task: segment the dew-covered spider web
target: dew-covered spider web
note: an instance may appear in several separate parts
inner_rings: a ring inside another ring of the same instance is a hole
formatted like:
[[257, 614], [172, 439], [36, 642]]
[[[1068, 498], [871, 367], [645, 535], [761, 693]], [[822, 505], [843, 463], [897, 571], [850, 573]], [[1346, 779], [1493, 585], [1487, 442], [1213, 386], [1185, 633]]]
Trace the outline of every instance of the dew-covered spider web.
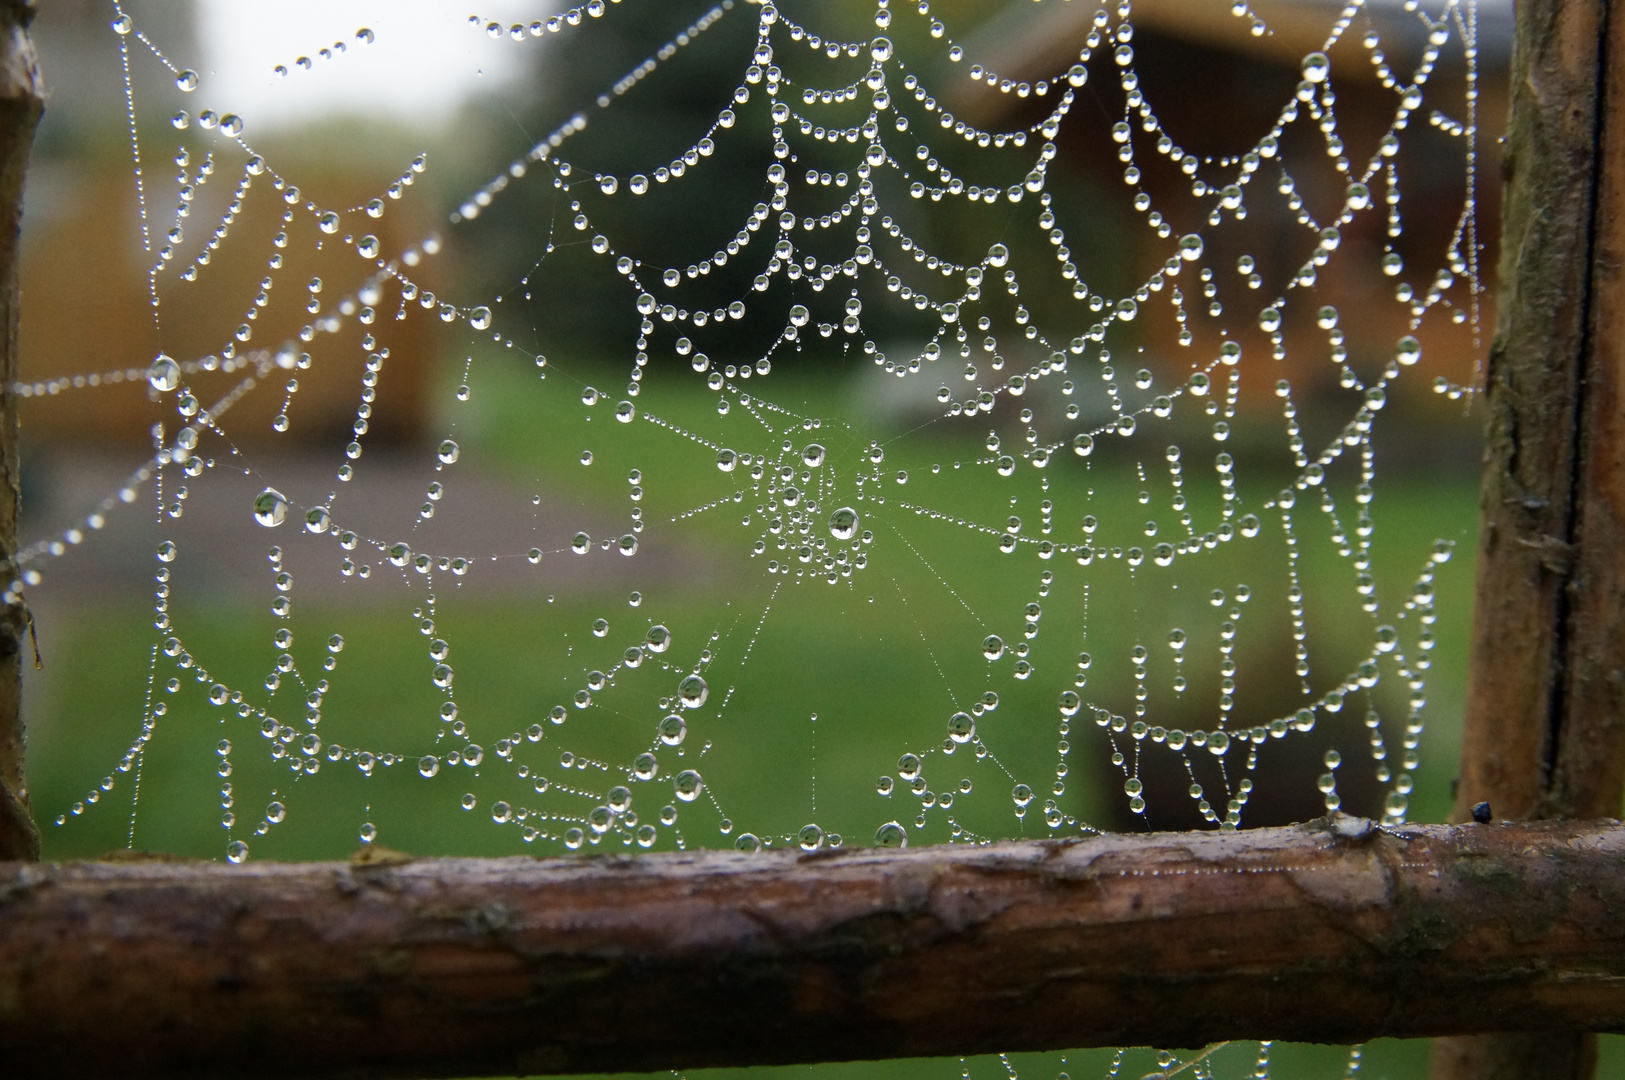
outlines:
[[[1505, 51], [1506, 14], [1464, 0], [981, 4], [595, 0], [580, 7], [477, 2], [264, 10], [260, 32], [306, 45], [234, 70], [214, 39], [136, 3], [97, 9], [93, 52], [109, 183], [78, 212], [116, 255], [88, 270], [54, 240], [25, 282], [23, 425], [47, 431], [14, 592], [33, 605], [45, 664], [29, 697], [36, 809], [51, 850], [163, 849], [232, 860], [336, 856], [373, 842], [420, 854], [892, 846], [1281, 823], [1341, 809], [1398, 824], [1455, 763], [1423, 760], [1425, 724], [1459, 713], [1460, 671], [1430, 685], [1434, 652], [1460, 658], [1467, 580], [1451, 553], [1470, 536], [1471, 401], [1487, 332], [1479, 67]], [[1268, 1075], [1269, 1044], [1202, 1057], [1117, 1054], [1108, 1075]], [[312, 99], [367, 84], [396, 111], [301, 115]], [[80, 305], [40, 309], [49, 274], [73, 277]], [[97, 452], [71, 461], [48, 438], [57, 431]]]

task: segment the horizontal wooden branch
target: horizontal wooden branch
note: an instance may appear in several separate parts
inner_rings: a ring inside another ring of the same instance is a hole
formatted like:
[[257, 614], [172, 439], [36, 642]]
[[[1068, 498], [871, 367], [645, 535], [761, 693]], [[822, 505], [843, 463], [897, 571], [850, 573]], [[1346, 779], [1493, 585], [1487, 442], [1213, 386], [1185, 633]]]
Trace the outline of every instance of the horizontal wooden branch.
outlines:
[[225, 865], [169, 861], [0, 865], [0, 1058], [8, 1075], [36, 1077], [407, 1077], [658, 1069], [1120, 1045], [1198, 1046], [1215, 1039], [1256, 1037], [1329, 1041], [1518, 1029], [1619, 1029], [1625, 1025], [1625, 830], [1617, 821], [1383, 828], [1342, 816], [1291, 828], [875, 851], [678, 854], [494, 860], [373, 858], [346, 863]]

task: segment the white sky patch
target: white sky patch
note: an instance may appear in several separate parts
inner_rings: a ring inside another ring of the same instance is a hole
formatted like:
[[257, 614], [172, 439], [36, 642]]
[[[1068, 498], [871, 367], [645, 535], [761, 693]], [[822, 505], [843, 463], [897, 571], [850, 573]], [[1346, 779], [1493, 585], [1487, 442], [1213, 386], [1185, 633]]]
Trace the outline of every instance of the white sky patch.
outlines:
[[[523, 42], [487, 37], [484, 22], [525, 23], [546, 18], [557, 6], [548, 0], [476, 0], [475, 5], [437, 0], [197, 0], [197, 30], [203, 61], [196, 105], [241, 114], [250, 132], [290, 128], [339, 116], [368, 117], [410, 122], [415, 127], [447, 123], [467, 99], [501, 89], [524, 76], [547, 41], [527, 36]], [[362, 27], [373, 30], [374, 42], [366, 45], [356, 37]], [[468, 23], [473, 10], [483, 17], [479, 26]], [[308, 71], [297, 65], [299, 56], [311, 59]], [[275, 73], [279, 64], [289, 70], [285, 77]], [[333, 53], [329, 60], [320, 55], [324, 47]]]

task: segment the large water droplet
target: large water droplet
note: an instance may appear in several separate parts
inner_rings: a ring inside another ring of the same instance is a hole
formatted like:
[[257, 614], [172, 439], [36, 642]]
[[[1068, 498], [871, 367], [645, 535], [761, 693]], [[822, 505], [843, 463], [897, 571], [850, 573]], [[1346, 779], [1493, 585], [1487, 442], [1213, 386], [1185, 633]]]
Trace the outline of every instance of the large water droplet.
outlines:
[[190, 92], [196, 89], [199, 84], [199, 77], [197, 71], [190, 69], [184, 69], [175, 76], [175, 83], [178, 89], [183, 92]]
[[875, 834], [875, 846], [883, 848], [902, 848], [908, 845], [907, 833], [903, 826], [895, 821], [891, 821], [881, 825]]
[[165, 354], [159, 353], [148, 369], [148, 381], [153, 388], [161, 393], [175, 390], [179, 385], [182, 372], [178, 363]]
[[326, 506], [318, 506], [310, 509], [305, 516], [305, 527], [310, 533], [319, 535], [328, 532], [332, 524], [330, 513]]
[[263, 526], [270, 527], [279, 526], [285, 520], [289, 505], [287, 499], [275, 489], [267, 487], [254, 499], [252, 508], [255, 520]]
[[1322, 83], [1328, 78], [1330, 70], [1330, 64], [1326, 55], [1321, 52], [1312, 52], [1304, 57], [1301, 68], [1304, 78], [1311, 83]]
[[678, 698], [683, 707], [689, 709], [697, 709], [704, 705], [708, 697], [709, 691], [706, 681], [700, 676], [696, 674], [691, 674], [682, 680], [678, 688]]
[[469, 322], [471, 327], [476, 330], [485, 330], [491, 325], [492, 314], [489, 308], [484, 306], [475, 307], [470, 313]]
[[856, 511], [849, 507], [843, 507], [834, 511], [829, 518], [828, 526], [831, 534], [837, 540], [850, 540], [856, 535], [860, 519]]
[[437, 452], [438, 459], [444, 464], [451, 464], [456, 462], [460, 455], [460, 448], [457, 442], [447, 438], [440, 445]]
[[1418, 339], [1411, 335], [1406, 335], [1399, 340], [1396, 349], [1396, 358], [1400, 364], [1408, 366], [1417, 363], [1421, 356], [1422, 348]]
[[687, 802], [695, 801], [703, 788], [703, 780], [697, 771], [689, 769], [678, 773], [673, 779], [674, 793], [679, 800]]

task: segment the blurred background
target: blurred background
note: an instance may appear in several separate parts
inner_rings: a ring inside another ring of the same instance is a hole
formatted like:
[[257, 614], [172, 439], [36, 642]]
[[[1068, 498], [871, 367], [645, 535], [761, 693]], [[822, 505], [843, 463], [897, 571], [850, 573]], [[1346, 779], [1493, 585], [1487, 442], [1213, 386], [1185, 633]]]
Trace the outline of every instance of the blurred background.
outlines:
[[[416, 624], [430, 617], [456, 650], [460, 717], [511, 767], [533, 721], [548, 729], [521, 777], [554, 822], [582, 820], [546, 801], [597, 782], [650, 741], [629, 705], [593, 705], [588, 755], [549, 724], [593, 664], [630, 686], [651, 671], [613, 668], [626, 627], [662, 623], [691, 655], [706, 641], [729, 666], [711, 694], [741, 703], [687, 744], [663, 748], [662, 778], [702, 759], [712, 803], [686, 843], [731, 845], [745, 829], [782, 845], [808, 820], [867, 845], [879, 820], [921, 821], [914, 843], [1043, 833], [1046, 794], [1069, 830], [1202, 827], [1190, 783], [1235, 790], [1219, 763], [1130, 750], [1150, 807], [1131, 810], [1107, 732], [1055, 730], [1055, 693], [1072, 684], [1079, 639], [1100, 640], [1088, 690], [1126, 714], [1135, 684], [1126, 645], [1193, 624], [1213, 582], [1175, 567], [1156, 588], [1113, 568], [1068, 589], [1068, 567], [989, 560], [1008, 513], [1049, 534], [1050, 501], [1108, 523], [1136, 519], [1167, 439], [1065, 460], [1006, 485], [990, 471], [988, 426], [1017, 446], [1023, 430], [1109, 424], [1092, 343], [1065, 373], [1086, 389], [1005, 395], [982, 423], [943, 424], [944, 405], [1047, 360], [1030, 324], [1081, 335], [1072, 278], [1108, 300], [1142, 295], [1182, 234], [1202, 233], [1205, 255], [1180, 280], [1190, 317], [1146, 316], [1110, 330], [1115, 366], [1145, 371], [1146, 402], [1238, 340], [1248, 360], [1213, 374], [1222, 422], [1186, 397], [1165, 428], [1181, 445], [1234, 454], [1244, 503], [1256, 509], [1301, 471], [1287, 448], [1294, 432], [1315, 449], [1336, 438], [1406, 332], [1421, 337], [1426, 362], [1390, 384], [1379, 427], [1373, 572], [1396, 608], [1440, 539], [1456, 546], [1434, 580], [1424, 731], [1403, 731], [1412, 689], [1390, 678], [1368, 696], [1388, 719], [1389, 745], [1420, 748], [1409, 818], [1442, 821], [1449, 809], [1465, 676], [1481, 415], [1469, 406], [1494, 321], [1493, 294], [1474, 291], [1468, 262], [1492, 285], [1512, 11], [1502, 0], [1421, 8], [1477, 35], [1476, 160], [1460, 135], [1468, 75], [1453, 35], [1391, 164], [1403, 197], [1355, 217], [1274, 336], [1255, 317], [1305, 264], [1300, 213], [1335, 220], [1347, 186], [1307, 122], [1289, 127], [1279, 154], [1297, 180], [1217, 226], [1185, 173], [1136, 126], [1140, 183], [1127, 189], [1113, 127], [1129, 113], [1091, 2], [935, 3], [886, 27], [906, 70], [960, 121], [995, 132], [1039, 126], [1093, 32], [1096, 58], [1060, 133], [1046, 188], [1074, 273], [1063, 282], [1042, 231], [1009, 246], [1024, 291], [987, 302], [990, 336], [964, 380], [949, 353], [909, 378], [942, 320], [864, 291], [863, 338], [839, 332], [840, 300], [752, 288], [767, 253], [699, 265], [772, 191], [773, 141], [762, 90], [735, 106], [743, 133], [715, 130], [758, 41], [754, 5], [623, 4], [558, 35], [527, 30], [566, 9], [504, 0], [469, 11], [426, 0], [369, 3], [166, 0], [124, 6], [167, 65], [133, 35], [115, 35], [103, 0], [51, 0], [35, 24], [50, 99], [30, 170], [23, 235], [24, 543], [37, 543], [39, 580], [29, 588], [45, 666], [27, 681], [30, 793], [51, 859], [136, 847], [219, 859], [226, 836], [247, 838], [257, 858], [338, 858], [365, 840], [419, 853], [529, 851], [487, 808], [519, 804], [488, 761], [426, 791], [413, 762], [475, 738], [442, 730]], [[1131, 9], [1133, 69], [1165, 132], [1203, 164], [1235, 163], [1276, 122], [1343, 9], [1320, 0], [1141, 0]], [[825, 426], [804, 428], [850, 462], [885, 444], [885, 472], [911, 475], [886, 508], [865, 504], [876, 565], [835, 589], [774, 583], [740, 538], [710, 451], [672, 442], [677, 428], [742, 450], [751, 393]], [[1251, 581], [1243, 713], [1261, 721], [1307, 703], [1311, 680], [1291, 678], [1294, 604], [1329, 673], [1352, 669], [1371, 642], [1335, 527], [1302, 520], [1307, 617], [1285, 572], [1290, 542], [1233, 553], [1225, 610]], [[220, 684], [253, 688], [274, 663], [273, 631], [292, 626], [312, 672], [329, 633], [343, 634], [342, 670], [317, 697], [327, 748], [346, 752], [316, 781], [259, 752], [260, 733], [186, 691], [155, 717], [168, 671], [153, 624], [153, 550], [173, 537], [183, 553], [157, 607]], [[1400, 91], [1430, 45], [1415, 3], [1371, 0], [1330, 50], [1338, 134], [1359, 166], [1389, 129]], [[1353, 707], [1304, 738], [1270, 744], [1244, 827], [1320, 815], [1330, 750], [1344, 810], [1380, 817], [1394, 786]], [[411, 577], [362, 589], [324, 535], [256, 532], [246, 507], [273, 483], [296, 514], [343, 499], [342, 524], [367, 538], [474, 556], [475, 570], [429, 596]], [[625, 279], [589, 248], [595, 233], [628, 245], [644, 267], [681, 267], [698, 309], [745, 296], [746, 312], [691, 333], [719, 370], [772, 353], [771, 380], [707, 388], [673, 327], [640, 328]], [[1012, 204], [908, 198], [906, 182], [880, 180], [888, 221], [936, 259], [972, 264], [1015, 229]], [[219, 466], [201, 480], [149, 466], [183, 419], [145, 377], [159, 351], [188, 362], [187, 385], [205, 405], [241, 394], [198, 452]], [[943, 133], [916, 110], [914, 128], [881, 139], [908, 168], [1020, 184], [1034, 151], [1000, 155]], [[922, 697], [998, 685], [998, 776], [947, 760], [937, 704], [921, 719]], [[793, 197], [848, 198], [861, 148], [794, 138]], [[1142, 1075], [1156, 1062], [1095, 1052], [966, 1062], [966, 1075]], [[691, 182], [660, 183], [644, 200], [602, 197], [594, 176], [651, 173], [711, 129], [715, 145]], [[301, 200], [343, 212], [345, 237], [366, 231], [414, 289], [357, 272], [355, 256], [296, 211]], [[783, 4], [784, 13], [833, 42], [869, 42], [876, 10], [859, 4]], [[899, 751], [920, 752], [934, 778], [965, 772], [957, 818], [916, 807]], [[1343, 1076], [1346, 1048], [1275, 1047], [1275, 1076]], [[1368, 1047], [1362, 1075], [1422, 1076], [1425, 1042]], [[530, 153], [579, 114], [591, 121], [560, 150], [578, 181], [559, 186]], [[573, 533], [610, 538], [633, 526], [641, 544], [630, 576], [612, 553], [571, 556]], [[791, 86], [834, 86], [818, 53], [774, 39]], [[204, 109], [237, 115], [267, 174], [243, 173], [247, 153], [202, 129]], [[661, 417], [599, 437], [586, 390]], [[924, 540], [900, 502], [992, 527]], [[497, 337], [411, 304], [430, 293], [462, 310], [490, 306]], [[819, 1067], [825, 1073], [952, 1075], [954, 1061]], [[853, 254], [849, 227], [796, 238], [836, 268]], [[267, 613], [277, 571], [299, 581], [292, 621]], [[1167, 727], [1214, 722], [1159, 688]], [[1257, 1043], [1222, 1050], [1215, 1076], [1255, 1068]], [[1187, 673], [1209, 701], [1221, 680], [1209, 653]], [[351, 437], [365, 444], [354, 485], [334, 481]], [[357, 392], [376, 373], [380, 398], [357, 433]], [[978, 653], [989, 629], [1011, 645], [998, 670]], [[1030, 813], [1010, 814], [1012, 780], [1039, 789]], [[784, 311], [799, 298], [812, 324], [787, 341]], [[1035, 673], [1010, 674], [1025, 622]], [[1219, 501], [1210, 476], [1189, 497], [1210, 518]], [[1328, 364], [1327, 304], [1348, 342]], [[1359, 483], [1352, 451], [1326, 485]], [[401, 764], [359, 772], [357, 747]], [[435, 458], [448, 436], [462, 448], [454, 467]], [[1022, 609], [1043, 599], [1046, 637]], [[626, 101], [599, 101], [625, 75]], [[950, 60], [934, 19], [966, 58]]]

